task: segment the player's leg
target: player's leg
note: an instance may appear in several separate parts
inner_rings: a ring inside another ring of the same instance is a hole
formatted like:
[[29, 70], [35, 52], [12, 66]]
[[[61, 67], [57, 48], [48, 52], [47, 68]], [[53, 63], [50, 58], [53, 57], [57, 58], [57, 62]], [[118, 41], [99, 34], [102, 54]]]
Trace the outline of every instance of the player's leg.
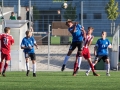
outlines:
[[5, 64], [3, 68], [2, 75], [3, 76], [5, 77], [6, 76], [5, 73], [8, 66], [8, 64], [10, 60], [5, 60]]
[[78, 71], [79, 68], [78, 67], [79, 64], [77, 63], [82, 61], [81, 60], [82, 54], [83, 42], [81, 41], [77, 43], [78, 51], [77, 55], [78, 57], [78, 61], [76, 57], [76, 62], [74, 63], [74, 67], [73, 76], [75, 76]]
[[5, 73], [8, 66], [9, 60], [10, 62], [11, 58], [10, 52], [9, 54], [5, 54], [5, 63], [3, 68], [2, 75], [3, 76], [5, 77], [6, 76]]
[[1, 52], [1, 56], [0, 67], [0, 76], [2, 74], [2, 70], [4, 58], [4, 54], [2, 53]]
[[107, 69], [106, 74], [108, 76], [110, 76], [110, 71], [109, 73], [110, 69], [110, 62], [108, 56], [107, 55], [103, 57], [106, 63], [106, 71]]
[[36, 57], [35, 53], [31, 53], [30, 55], [31, 61], [32, 59], [33, 69], [33, 77], [36, 77]]
[[[95, 58], [94, 62], [91, 64], [94, 66], [97, 64], [98, 60], [99, 60], [103, 57], [96, 55]], [[86, 76], [88, 76], [91, 70], [91, 66], [90, 65], [88, 71], [86, 71]]]
[[26, 76], [28, 76], [30, 71], [29, 68], [29, 54], [25, 52], [24, 54], [25, 54], [26, 65], [27, 73], [26, 71]]
[[90, 66], [92, 70], [94, 76], [98, 76], [100, 75], [96, 73], [94, 69], [94, 66], [93, 66], [91, 58], [89, 58], [87, 59]]
[[63, 65], [62, 66], [61, 71], [64, 71], [66, 66], [66, 64], [69, 58], [73, 51], [76, 47], [76, 43], [73, 42], [70, 46], [69, 50], [67, 54], [64, 59]]

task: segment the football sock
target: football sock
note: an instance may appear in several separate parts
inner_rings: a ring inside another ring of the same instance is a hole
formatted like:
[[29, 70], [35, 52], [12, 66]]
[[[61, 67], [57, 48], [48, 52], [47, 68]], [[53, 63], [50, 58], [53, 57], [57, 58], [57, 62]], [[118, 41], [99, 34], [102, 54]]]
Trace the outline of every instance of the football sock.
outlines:
[[76, 61], [74, 64], [74, 72], [76, 72], [78, 65], [78, 63]]
[[0, 74], [2, 71], [2, 64], [4, 63], [0, 62]]
[[82, 58], [82, 57], [78, 57], [78, 66], [80, 69]]
[[67, 56], [66, 54], [64, 61], [63, 65], [64, 64], [66, 64], [70, 56]]
[[93, 64], [90, 64], [90, 66], [92, 70], [92, 72], [96, 72], [94, 70], [94, 68]]
[[[89, 70], [87, 72], [89, 73], [91, 70], [90, 64], [89, 66]], [[94, 62], [92, 65], [95, 66]]]
[[3, 71], [4, 74], [6, 70], [8, 66], [8, 65], [9, 64], [5, 63]]
[[36, 64], [37, 63], [33, 64], [33, 73], [36, 73]]
[[109, 73], [110, 69], [110, 64], [106, 64], [107, 73]]
[[29, 70], [29, 62], [26, 62], [26, 69]]

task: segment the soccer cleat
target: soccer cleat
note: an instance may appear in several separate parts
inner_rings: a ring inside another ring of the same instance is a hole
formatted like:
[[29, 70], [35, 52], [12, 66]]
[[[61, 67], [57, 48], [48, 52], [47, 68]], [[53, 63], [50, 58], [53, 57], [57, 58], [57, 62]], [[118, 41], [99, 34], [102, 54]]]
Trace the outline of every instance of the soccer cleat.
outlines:
[[26, 76], [28, 76], [30, 71], [31, 70], [27, 70]]
[[78, 73], [79, 68], [78, 66], [75, 73]]
[[5, 73], [2, 73], [2, 76], [5, 77], [6, 77]]
[[76, 72], [73, 72], [73, 76], [76, 76]]
[[36, 77], [36, 73], [33, 73], [33, 77]]
[[87, 76], [89, 76], [89, 72], [87, 70], [85, 74]]
[[106, 73], [106, 76], [110, 76], [110, 74], [108, 73]]
[[62, 71], [64, 71], [66, 67], [65, 64], [63, 64], [61, 70]]
[[100, 75], [94, 72], [93, 71], [93, 75], [96, 76], [100, 76]]

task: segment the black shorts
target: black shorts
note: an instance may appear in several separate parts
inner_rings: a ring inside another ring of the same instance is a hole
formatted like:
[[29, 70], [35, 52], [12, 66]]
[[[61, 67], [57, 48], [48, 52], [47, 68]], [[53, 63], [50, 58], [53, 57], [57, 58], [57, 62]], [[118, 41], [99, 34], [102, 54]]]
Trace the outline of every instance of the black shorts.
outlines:
[[109, 59], [108, 55], [96, 55], [95, 60], [97, 60], [99, 63], [101, 59], [102, 60], [105, 62], [107, 58], [108, 59]]
[[83, 41], [79, 41], [75, 42], [71, 42], [73, 43], [71, 44], [69, 50], [74, 50], [77, 46], [78, 50], [78, 51], [82, 51], [83, 45]]
[[35, 53], [29, 53], [25, 52], [24, 55], [25, 53], [25, 58], [30, 58], [32, 60], [36, 60], [36, 56]]

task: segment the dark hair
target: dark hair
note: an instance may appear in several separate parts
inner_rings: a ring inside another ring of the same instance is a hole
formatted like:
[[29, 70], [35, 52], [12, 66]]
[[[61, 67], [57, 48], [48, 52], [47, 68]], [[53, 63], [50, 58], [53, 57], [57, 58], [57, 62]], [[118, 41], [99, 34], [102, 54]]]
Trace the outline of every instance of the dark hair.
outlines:
[[11, 14], [14, 14], [14, 12], [11, 12]]
[[88, 27], [88, 29], [90, 29], [94, 30], [94, 28], [92, 27]]
[[10, 27], [5, 27], [4, 30], [5, 34], [6, 32], [7, 34], [10, 29]]
[[102, 31], [102, 35], [104, 33], [108, 34], [107, 33], [106, 31]]
[[27, 35], [32, 31], [28, 30], [24, 33]]

